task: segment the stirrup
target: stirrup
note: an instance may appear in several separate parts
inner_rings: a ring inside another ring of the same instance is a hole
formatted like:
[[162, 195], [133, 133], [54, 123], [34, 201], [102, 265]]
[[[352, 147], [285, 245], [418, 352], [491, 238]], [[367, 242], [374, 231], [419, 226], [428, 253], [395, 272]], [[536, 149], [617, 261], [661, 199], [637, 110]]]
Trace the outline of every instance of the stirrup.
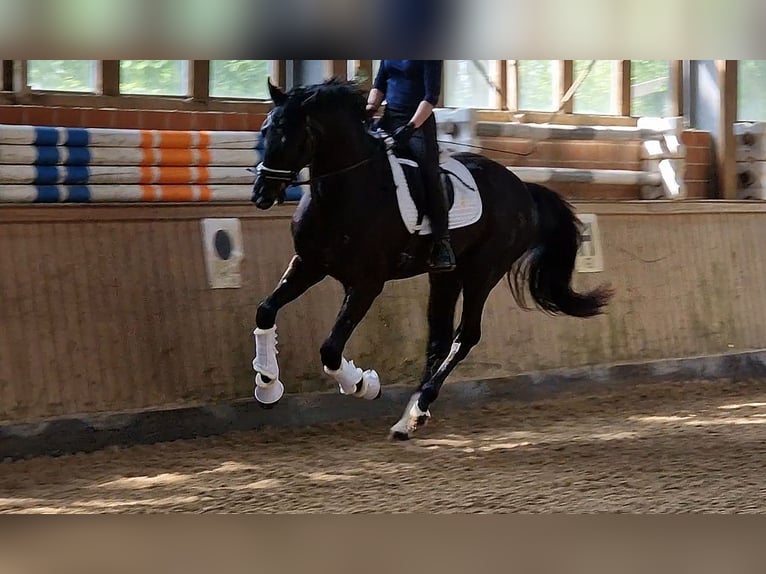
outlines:
[[[449, 240], [440, 239], [435, 241], [428, 258], [428, 265], [430, 269], [437, 272], [444, 271], [451, 271], [455, 269], [456, 263], [456, 257], [449, 241]], [[444, 256], [445, 260], [443, 261], [438, 261], [435, 257], [437, 250], [443, 250], [439, 255]]]

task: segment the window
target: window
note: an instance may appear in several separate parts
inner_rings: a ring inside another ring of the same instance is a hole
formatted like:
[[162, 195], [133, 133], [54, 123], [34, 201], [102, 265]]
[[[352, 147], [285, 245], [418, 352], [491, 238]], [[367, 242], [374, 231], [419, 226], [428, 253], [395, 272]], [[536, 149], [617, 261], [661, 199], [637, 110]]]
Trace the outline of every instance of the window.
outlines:
[[632, 60], [631, 65], [631, 115], [635, 117], [666, 117], [671, 115], [670, 61], [662, 60]]
[[124, 94], [184, 96], [189, 94], [189, 60], [120, 60], [120, 91]]
[[[616, 77], [619, 61], [615, 60], [597, 60], [585, 80], [581, 83], [574, 96], [573, 111], [577, 113], [590, 114], [613, 115], [619, 113], [619, 109], [616, 94]], [[574, 81], [576, 82], [588, 68], [592, 61], [586, 60], [574, 60]]]
[[496, 82], [496, 61], [486, 60], [445, 60], [444, 65], [444, 104], [448, 107], [492, 108], [495, 92], [491, 82]]
[[59, 91], [84, 92], [96, 92], [96, 71], [97, 61], [89, 60], [30, 60], [27, 64], [27, 82], [32, 90]]
[[556, 111], [560, 104], [560, 60], [521, 60], [517, 62], [518, 84], [518, 109], [528, 111]]
[[766, 121], [766, 74], [766, 60], [740, 60], [738, 64], [738, 104], [737, 121]]
[[[264, 99], [269, 99], [267, 80], [272, 73], [271, 60], [211, 60], [210, 65], [210, 96], [221, 98]], [[272, 77], [272, 82], [276, 84], [277, 80]]]

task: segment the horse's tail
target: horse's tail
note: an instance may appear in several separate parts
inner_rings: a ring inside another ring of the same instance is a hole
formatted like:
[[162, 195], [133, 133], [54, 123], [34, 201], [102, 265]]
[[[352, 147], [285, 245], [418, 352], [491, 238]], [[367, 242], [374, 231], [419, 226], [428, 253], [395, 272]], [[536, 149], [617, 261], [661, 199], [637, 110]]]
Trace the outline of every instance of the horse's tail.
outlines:
[[551, 314], [563, 314], [576, 317], [589, 317], [600, 314], [612, 295], [612, 289], [605, 285], [585, 293], [574, 292], [571, 285], [576, 257], [582, 237], [582, 226], [571, 205], [553, 191], [539, 184], [527, 183], [537, 209], [537, 239], [524, 256], [512, 267], [507, 276], [514, 298], [521, 307], [527, 308], [524, 295], [525, 284], [529, 289], [529, 293], [539, 308]]

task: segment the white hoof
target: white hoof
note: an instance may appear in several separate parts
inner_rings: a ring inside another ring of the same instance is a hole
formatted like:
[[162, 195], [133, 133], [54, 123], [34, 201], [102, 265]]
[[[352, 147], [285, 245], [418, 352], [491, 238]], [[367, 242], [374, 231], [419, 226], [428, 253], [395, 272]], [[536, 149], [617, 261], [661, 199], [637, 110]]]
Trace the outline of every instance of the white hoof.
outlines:
[[417, 403], [420, 396], [419, 392], [413, 394], [408, 403], [403, 415], [399, 421], [391, 427], [389, 437], [394, 440], [407, 440], [418, 430], [423, 428], [428, 422], [431, 416], [429, 411], [421, 411]]
[[416, 400], [410, 410], [408, 421], [408, 429], [411, 434], [422, 428], [429, 422], [431, 415], [429, 410], [421, 411]]
[[392, 440], [409, 440], [409, 431], [406, 422], [400, 421], [391, 427], [389, 434], [389, 438]]
[[284, 393], [284, 386], [280, 380], [274, 380], [268, 383], [264, 382], [260, 373], [256, 374], [256, 385], [254, 391], [255, 400], [264, 405], [274, 405], [281, 399]]

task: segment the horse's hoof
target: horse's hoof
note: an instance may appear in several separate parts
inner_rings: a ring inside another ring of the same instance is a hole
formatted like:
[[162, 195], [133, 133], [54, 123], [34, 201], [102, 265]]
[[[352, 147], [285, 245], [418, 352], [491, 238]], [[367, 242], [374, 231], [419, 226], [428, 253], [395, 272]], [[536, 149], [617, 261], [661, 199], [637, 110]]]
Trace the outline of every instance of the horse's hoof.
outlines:
[[354, 394], [356, 397], [368, 400], [376, 400], [381, 397], [382, 387], [377, 372], [373, 370], [368, 370], [363, 373], [363, 378], [357, 386], [357, 390]]
[[400, 441], [398, 442], [408, 441], [410, 438], [408, 433], [399, 431], [391, 431], [389, 434], [389, 440], [394, 441]]
[[430, 421], [431, 417], [429, 410], [421, 411], [416, 401], [410, 409], [410, 416], [407, 422], [407, 431], [411, 434], [423, 429]]
[[427, 425], [430, 420], [430, 414], [425, 414], [416, 418], [413, 430], [418, 430], [423, 428]]
[[258, 401], [258, 405], [263, 409], [266, 410], [270, 410], [274, 408], [278, 405], [281, 400], [281, 399], [273, 403], [267, 404], [259, 402]]
[[256, 385], [254, 391], [254, 397], [261, 406], [265, 408], [273, 408], [281, 399], [284, 393], [284, 385], [278, 379], [269, 383], [264, 382], [262, 375], [257, 372], [256, 379]]

